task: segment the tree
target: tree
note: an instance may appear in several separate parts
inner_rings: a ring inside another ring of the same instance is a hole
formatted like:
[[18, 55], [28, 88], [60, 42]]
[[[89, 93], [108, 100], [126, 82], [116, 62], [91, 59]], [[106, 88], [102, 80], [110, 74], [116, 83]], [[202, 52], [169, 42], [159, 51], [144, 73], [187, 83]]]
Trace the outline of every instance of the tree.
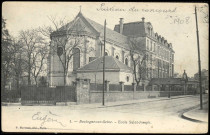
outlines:
[[20, 42], [20, 41], [17, 40], [19, 39], [12, 38], [12, 53], [11, 51], [12, 57], [12, 61], [13, 65], [12, 70], [13, 68], [12, 72], [13, 70], [13, 78], [15, 78], [16, 82], [16, 89], [19, 89], [20, 85], [20, 83], [19, 83], [21, 78], [22, 78], [23, 69], [24, 65], [22, 57], [23, 49], [22, 51], [23, 47], [21, 43]]
[[63, 69], [64, 85], [65, 87], [66, 85], [66, 78], [68, 74], [69, 65], [71, 58], [79, 52], [74, 50], [77, 48], [80, 48], [80, 52], [82, 53], [87, 53], [91, 51], [94, 51], [89, 48], [87, 48], [80, 46], [85, 42], [89, 42], [85, 40], [84, 36], [85, 30], [84, 32], [85, 26], [81, 24], [81, 23], [77, 16], [74, 20], [69, 23], [66, 23], [64, 18], [57, 21], [56, 17], [48, 17], [50, 21], [52, 24], [52, 26], [45, 26], [41, 28], [39, 28], [39, 32], [40, 32], [45, 36], [50, 38], [51, 40], [50, 51], [50, 55], [53, 56], [58, 56], [58, 57]]
[[12, 53], [11, 55], [12, 49], [11, 37], [6, 27], [6, 19], [2, 18], [2, 34], [1, 43], [2, 53], [1, 51], [2, 55], [1, 60], [2, 60], [1, 65], [1, 88], [3, 91], [1, 92], [4, 92], [5, 88], [5, 87], [9, 81], [10, 77], [11, 79], [12, 73], [12, 65], [13, 67], [12, 60], [12, 55], [13, 57]]
[[38, 77], [40, 74], [41, 73], [45, 71], [44, 66], [45, 65], [47, 64], [46, 57], [47, 59], [48, 51], [48, 44], [46, 43], [44, 43], [42, 44], [35, 49], [35, 53], [32, 54], [32, 58], [31, 73], [33, 78], [34, 78], [36, 86], [38, 85]]
[[146, 56], [147, 58], [146, 54], [143, 54], [139, 49], [139, 41], [135, 38], [131, 38], [129, 39], [130, 43], [130, 53], [133, 69], [133, 73], [135, 81], [138, 87], [138, 84], [139, 86], [141, 80], [145, 77], [146, 67]]
[[36, 29], [32, 29], [30, 30], [20, 31], [19, 37], [20, 39], [21, 44], [23, 44], [23, 49], [22, 49], [24, 53], [23, 54], [25, 64], [27, 71], [28, 81], [28, 85], [31, 85], [31, 77], [35, 77], [34, 78], [37, 85], [37, 77], [40, 73], [44, 64], [44, 59], [46, 58], [47, 50], [47, 44], [42, 36], [40, 36]]

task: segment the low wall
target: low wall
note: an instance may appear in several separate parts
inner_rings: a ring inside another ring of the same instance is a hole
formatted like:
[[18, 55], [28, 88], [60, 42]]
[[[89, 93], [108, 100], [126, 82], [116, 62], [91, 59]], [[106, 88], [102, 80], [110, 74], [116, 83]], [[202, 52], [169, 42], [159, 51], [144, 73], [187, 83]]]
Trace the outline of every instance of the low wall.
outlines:
[[[137, 92], [131, 91], [126, 91], [122, 92], [114, 91], [108, 91], [110, 92], [105, 92], [105, 102], [111, 102], [120, 101], [133, 100], [149, 98], [154, 98], [159, 97], [160, 93], [159, 91], [135, 91]], [[102, 92], [94, 91], [96, 92], [91, 91], [93, 92], [90, 92], [89, 103], [97, 103], [102, 102]]]

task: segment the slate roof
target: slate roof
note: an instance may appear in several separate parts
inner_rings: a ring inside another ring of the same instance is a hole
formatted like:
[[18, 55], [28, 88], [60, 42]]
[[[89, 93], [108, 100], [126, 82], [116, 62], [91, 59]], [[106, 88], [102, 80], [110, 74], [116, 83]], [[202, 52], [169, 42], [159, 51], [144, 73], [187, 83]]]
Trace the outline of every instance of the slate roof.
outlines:
[[[145, 36], [146, 34], [146, 28], [145, 30], [146, 26], [146, 22], [138, 21], [139, 22], [124, 23], [123, 26], [123, 32], [122, 34], [126, 36], [135, 36], [133, 35]], [[118, 24], [119, 25], [115, 25], [114, 30], [117, 32], [121, 31], [120, 30], [120, 25]]]
[[[124, 46], [124, 47], [129, 48], [128, 44], [127, 37], [119, 33], [108, 28], [106, 28], [106, 37], [107, 39], [111, 39], [111, 40], [119, 43]], [[100, 37], [104, 37], [104, 26], [88, 18], [85, 19], [96, 29], [96, 32], [97, 30], [100, 34]]]
[[[115, 42], [118, 45], [123, 47], [127, 49], [130, 49], [128, 45], [128, 41], [127, 36], [125, 36], [117, 32], [106, 27], [106, 40], [111, 42]], [[80, 11], [79, 13], [75, 19], [79, 19], [77, 18], [79, 17], [83, 19], [89, 23], [99, 34], [100, 32], [100, 37], [102, 41], [104, 38], [104, 26], [88, 18], [84, 17], [84, 16]], [[65, 30], [70, 27], [73, 26], [74, 22], [73, 24], [74, 21], [69, 22], [67, 25], [66, 25], [60, 28], [59, 31], [61, 30], [61, 31]]]
[[[117, 59], [111, 56], [105, 56], [105, 71], [126, 71], [131, 72], [132, 70], [132, 69]], [[92, 72], [99, 71], [103, 71], [103, 57], [99, 57], [101, 58], [98, 58], [85, 65], [77, 70], [77, 72], [91, 71]]]

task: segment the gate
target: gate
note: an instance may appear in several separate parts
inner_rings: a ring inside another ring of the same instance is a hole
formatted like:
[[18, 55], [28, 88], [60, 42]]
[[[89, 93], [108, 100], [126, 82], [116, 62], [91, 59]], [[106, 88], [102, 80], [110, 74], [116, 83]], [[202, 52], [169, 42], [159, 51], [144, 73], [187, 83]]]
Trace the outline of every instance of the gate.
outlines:
[[56, 102], [76, 102], [76, 86], [65, 86], [67, 87], [61, 86], [59, 86], [55, 88], [55, 98]]

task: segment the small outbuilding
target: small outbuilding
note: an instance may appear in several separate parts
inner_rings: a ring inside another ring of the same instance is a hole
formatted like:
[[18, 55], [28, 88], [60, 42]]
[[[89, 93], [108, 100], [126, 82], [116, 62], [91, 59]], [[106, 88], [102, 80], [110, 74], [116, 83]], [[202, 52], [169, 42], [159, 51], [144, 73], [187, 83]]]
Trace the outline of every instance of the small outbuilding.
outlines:
[[[105, 56], [105, 80], [109, 81], [110, 84], [119, 84], [119, 82], [124, 82], [124, 84], [129, 85], [131, 85], [133, 82], [133, 78], [132, 69], [120, 61], [118, 59], [111, 56]], [[103, 57], [99, 57], [101, 58], [98, 58], [85, 65], [77, 70], [77, 78], [85, 78], [90, 79], [91, 84], [92, 83], [96, 83], [101, 84], [103, 83]]]

